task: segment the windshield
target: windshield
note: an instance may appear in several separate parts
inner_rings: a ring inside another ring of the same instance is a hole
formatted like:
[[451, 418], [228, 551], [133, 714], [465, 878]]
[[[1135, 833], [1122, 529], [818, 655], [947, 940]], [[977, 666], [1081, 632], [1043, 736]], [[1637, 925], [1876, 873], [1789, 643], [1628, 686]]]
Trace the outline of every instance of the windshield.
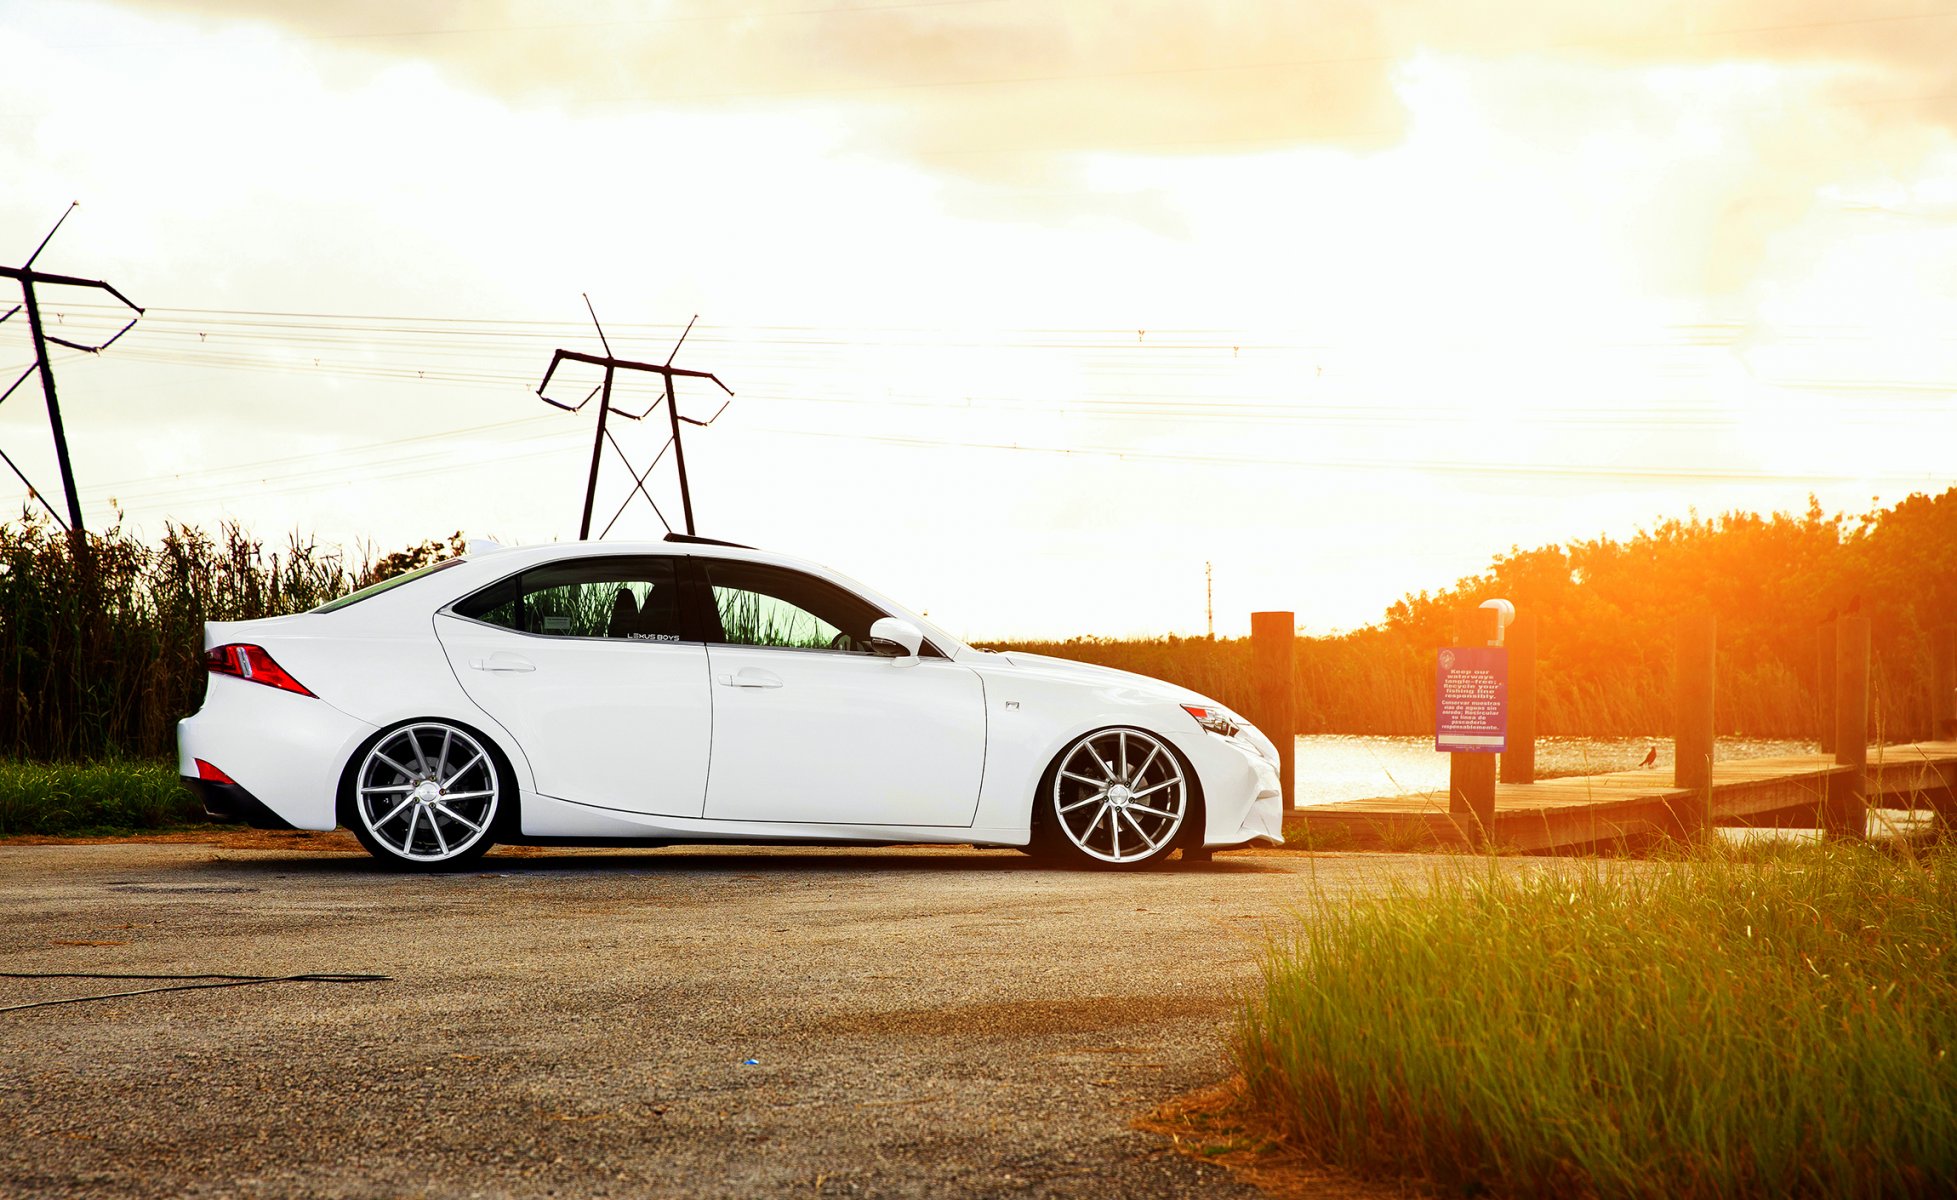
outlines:
[[934, 622], [903, 605], [847, 576], [832, 572], [832, 577], [854, 590], [860, 595], [881, 607], [905, 614], [905, 618], [918, 625], [921, 632], [947, 656], [955, 657], [958, 650], [969, 648], [962, 641]]
[[341, 609], [458, 564], [465, 560], [461, 558], [452, 558], [403, 573], [362, 588], [311, 610], [316, 613], [324, 613]]

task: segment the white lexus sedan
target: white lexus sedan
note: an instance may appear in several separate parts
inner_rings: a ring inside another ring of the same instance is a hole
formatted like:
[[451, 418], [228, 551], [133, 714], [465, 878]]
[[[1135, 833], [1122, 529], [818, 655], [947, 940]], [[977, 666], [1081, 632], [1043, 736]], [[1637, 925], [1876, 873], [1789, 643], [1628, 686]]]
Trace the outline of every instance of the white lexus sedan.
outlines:
[[390, 579], [300, 615], [205, 626], [206, 695], [199, 712], [179, 723], [180, 772], [214, 815], [263, 827], [326, 830], [345, 824], [382, 863], [406, 869], [450, 869], [473, 862], [494, 844], [658, 844], [715, 842], [946, 843], [1015, 847], [1088, 865], [1131, 867], [1282, 836], [1276, 749], [1261, 732], [1213, 700], [1147, 677], [1042, 656], [975, 650], [892, 601], [816, 564], [705, 539], [677, 538], [662, 543], [576, 543], [480, 550]]

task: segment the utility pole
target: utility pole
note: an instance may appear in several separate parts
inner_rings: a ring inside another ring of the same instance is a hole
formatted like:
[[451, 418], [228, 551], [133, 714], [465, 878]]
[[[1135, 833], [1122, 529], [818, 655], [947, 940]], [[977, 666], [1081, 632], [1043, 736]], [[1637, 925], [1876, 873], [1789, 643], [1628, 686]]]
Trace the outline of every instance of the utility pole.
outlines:
[[[36, 360], [0, 396], [1, 404], [32, 374], [39, 372], [68, 512], [68, 520], [64, 523], [40, 491], [11, 458], [0, 451], [0, 456], [53, 517], [78, 539], [84, 536], [85, 529], [48, 348], [49, 343], [88, 353], [98, 353], [116, 341], [133, 326], [144, 311], [107, 282], [33, 270], [33, 263], [78, 203], [72, 203], [22, 267], [0, 267], [0, 277], [18, 281], [24, 300], [0, 317], [0, 324], [24, 310]], [[46, 333], [35, 285], [86, 287], [106, 291], [135, 313], [112, 337], [97, 345], [87, 345]]]
[[[704, 427], [711, 425], [726, 408], [726, 400], [710, 419], [700, 420], [680, 415], [676, 409], [675, 376], [710, 380], [731, 398], [735, 394], [712, 373], [678, 368], [671, 365], [698, 315], [690, 321], [664, 364], [654, 364], [615, 357], [587, 294], [585, 300], [606, 353], [601, 356], [563, 349], [556, 350], [536, 394], [548, 404], [575, 413], [597, 396], [600, 401], [580, 527], [579, 540], [589, 539], [597, 483], [604, 445], [609, 442], [629, 471], [634, 466], [607, 428], [607, 415], [613, 412], [632, 421], [644, 419], [660, 401], [637, 415], [612, 406], [611, 399], [615, 372], [623, 369], [662, 375], [670, 425], [670, 436], [644, 471], [634, 471], [633, 488], [599, 536], [601, 540], [623, 513], [635, 493], [643, 496], [670, 533], [673, 529], [643, 484], [669, 447], [674, 452], [686, 534], [696, 534], [681, 436], [681, 423]], [[559, 364], [566, 361], [595, 365], [603, 370], [602, 382], [577, 405], [568, 405], [544, 394]]]
[[1207, 638], [1214, 641], [1213, 577], [1212, 563], [1206, 560], [1205, 567]]

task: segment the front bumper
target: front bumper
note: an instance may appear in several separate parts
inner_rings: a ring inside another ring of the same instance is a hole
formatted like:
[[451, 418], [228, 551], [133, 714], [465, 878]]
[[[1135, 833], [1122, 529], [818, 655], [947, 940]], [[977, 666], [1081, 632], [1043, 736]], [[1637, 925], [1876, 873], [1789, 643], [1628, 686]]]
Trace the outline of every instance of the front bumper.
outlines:
[[1204, 732], [1177, 739], [1196, 767], [1203, 784], [1205, 812], [1204, 846], [1213, 850], [1255, 842], [1283, 843], [1283, 805], [1277, 768], [1248, 743]]
[[1260, 839], [1281, 845], [1283, 841], [1283, 801], [1278, 770], [1259, 756], [1255, 761], [1254, 768], [1257, 778], [1257, 794], [1245, 811], [1241, 824], [1229, 844], [1239, 844]]

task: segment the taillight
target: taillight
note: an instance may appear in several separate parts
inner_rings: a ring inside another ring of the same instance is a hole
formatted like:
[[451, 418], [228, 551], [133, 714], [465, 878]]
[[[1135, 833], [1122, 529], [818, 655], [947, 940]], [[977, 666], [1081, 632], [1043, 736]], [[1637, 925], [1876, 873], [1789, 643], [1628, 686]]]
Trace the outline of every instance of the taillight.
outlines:
[[231, 785], [235, 786], [235, 781], [219, 768], [212, 764], [200, 758], [194, 760], [198, 771], [198, 778], [205, 781]]
[[230, 675], [310, 697], [315, 695], [284, 670], [261, 646], [247, 644], [228, 644], [208, 650], [203, 657], [205, 668], [215, 674]]

